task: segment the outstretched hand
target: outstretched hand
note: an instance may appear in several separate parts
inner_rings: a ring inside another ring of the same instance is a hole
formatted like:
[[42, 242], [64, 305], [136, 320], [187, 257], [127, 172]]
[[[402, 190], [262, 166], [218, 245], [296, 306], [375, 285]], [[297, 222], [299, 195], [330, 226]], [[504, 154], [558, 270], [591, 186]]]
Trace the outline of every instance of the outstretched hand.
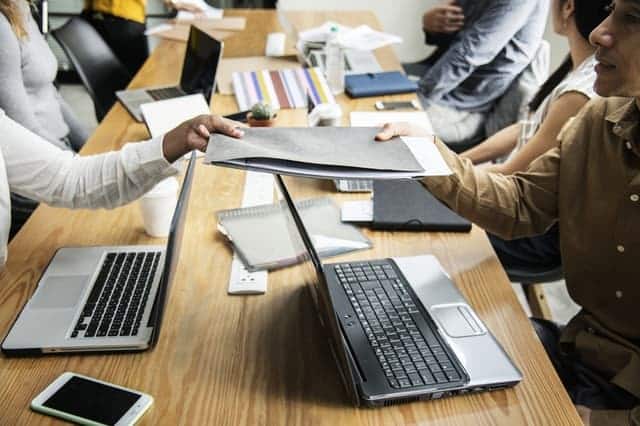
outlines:
[[425, 128], [405, 122], [399, 122], [395, 123], [386, 123], [380, 132], [374, 137], [379, 141], [387, 141], [397, 136], [426, 137], [431, 137], [434, 135]]
[[219, 133], [238, 138], [242, 137], [245, 133], [240, 129], [245, 126], [244, 124], [215, 115], [201, 115], [190, 120], [184, 122], [166, 134], [163, 141], [163, 153], [168, 162], [173, 162], [185, 154], [195, 149], [202, 151], [206, 150], [209, 138], [212, 133]]

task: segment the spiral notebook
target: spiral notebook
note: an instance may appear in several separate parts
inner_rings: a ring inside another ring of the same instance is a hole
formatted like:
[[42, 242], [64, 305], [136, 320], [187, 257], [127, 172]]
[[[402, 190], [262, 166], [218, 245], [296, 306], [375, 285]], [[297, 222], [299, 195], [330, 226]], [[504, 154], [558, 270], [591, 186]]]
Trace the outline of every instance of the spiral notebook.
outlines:
[[[288, 222], [284, 212], [285, 206], [280, 203], [228, 210], [217, 212], [218, 228], [229, 240], [249, 271], [279, 268], [295, 264], [303, 260], [306, 252], [303, 246], [295, 247], [290, 238], [290, 229], [295, 228], [295, 224]], [[295, 203], [321, 257], [329, 257], [357, 250], [372, 248], [371, 241], [353, 225], [342, 223], [338, 206], [330, 199], [325, 197], [303, 200]]]

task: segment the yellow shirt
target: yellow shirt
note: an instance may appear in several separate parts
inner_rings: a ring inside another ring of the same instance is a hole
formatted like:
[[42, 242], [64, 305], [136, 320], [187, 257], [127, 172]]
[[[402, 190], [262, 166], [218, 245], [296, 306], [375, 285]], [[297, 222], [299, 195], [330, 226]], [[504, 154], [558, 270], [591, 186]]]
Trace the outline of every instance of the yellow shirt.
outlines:
[[145, 23], [145, 14], [146, 0], [85, 0], [85, 10], [103, 13], [141, 23]]

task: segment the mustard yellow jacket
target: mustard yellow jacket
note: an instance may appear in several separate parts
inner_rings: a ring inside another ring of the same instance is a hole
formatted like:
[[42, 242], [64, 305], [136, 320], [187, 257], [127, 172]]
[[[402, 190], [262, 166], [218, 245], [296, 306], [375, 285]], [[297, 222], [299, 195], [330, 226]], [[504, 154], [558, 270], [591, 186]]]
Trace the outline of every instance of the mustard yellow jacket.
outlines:
[[142, 23], [145, 23], [145, 14], [146, 0], [85, 0], [85, 10], [95, 11]]

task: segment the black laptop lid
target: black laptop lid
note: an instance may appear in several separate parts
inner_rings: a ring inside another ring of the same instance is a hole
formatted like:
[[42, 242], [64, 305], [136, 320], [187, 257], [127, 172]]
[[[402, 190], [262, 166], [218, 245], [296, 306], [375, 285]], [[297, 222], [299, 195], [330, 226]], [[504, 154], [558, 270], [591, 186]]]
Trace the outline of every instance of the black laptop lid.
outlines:
[[280, 175], [276, 175], [276, 181], [284, 199], [281, 206], [287, 226], [289, 237], [294, 249], [305, 249], [298, 251], [307, 253], [302, 264], [302, 274], [310, 290], [325, 329], [329, 332], [332, 343], [331, 348], [334, 357], [337, 361], [342, 378], [348, 393], [354, 404], [359, 405], [359, 399], [354, 380], [354, 375], [347, 357], [347, 344], [341, 332], [340, 327], [336, 318], [335, 309], [331, 300], [327, 283], [320, 258], [315, 248], [285, 184]]
[[148, 326], [152, 326], [153, 330], [151, 338], [150, 346], [154, 346], [157, 342], [159, 337], [162, 321], [170, 286], [175, 276], [178, 263], [183, 236], [184, 227], [186, 219], [196, 160], [196, 154], [194, 150], [191, 154], [174, 214], [171, 222], [165, 255], [165, 260], [157, 294], [149, 320]]
[[202, 93], [209, 103], [215, 87], [215, 79], [218, 65], [222, 55], [223, 44], [196, 27], [192, 25], [190, 28], [190, 33], [187, 45], [182, 71], [180, 86], [183, 91], [188, 94], [193, 94]]

